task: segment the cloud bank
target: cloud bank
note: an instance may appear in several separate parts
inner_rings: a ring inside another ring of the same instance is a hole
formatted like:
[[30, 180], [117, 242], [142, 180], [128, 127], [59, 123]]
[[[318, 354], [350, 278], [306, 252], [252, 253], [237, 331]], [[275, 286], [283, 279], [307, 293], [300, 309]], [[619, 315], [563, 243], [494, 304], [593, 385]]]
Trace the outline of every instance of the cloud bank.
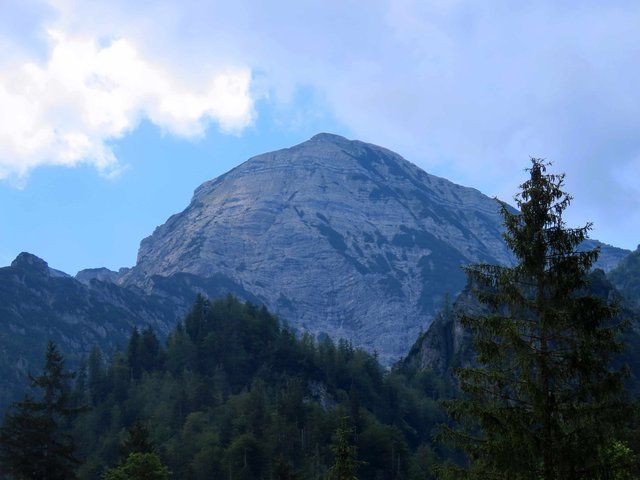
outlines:
[[[523, 178], [529, 155], [554, 160], [557, 170], [567, 172], [567, 189], [575, 195], [576, 223], [583, 218], [596, 222], [596, 234], [635, 247], [640, 216], [640, 157], [640, 28], [640, 4], [631, 1], [531, 2], [432, 0], [386, 0], [326, 2], [273, 0], [269, 2], [237, 1], [159, 0], [151, 2], [51, 0], [15, 14], [28, 19], [25, 28], [6, 28], [15, 47], [0, 51], [8, 60], [0, 64], [0, 105], [17, 114], [13, 121], [2, 120], [0, 131], [0, 176], [24, 173], [37, 164], [71, 164], [87, 160], [108, 171], [115, 163], [108, 142], [130, 132], [144, 116], [171, 133], [185, 136], [202, 135], [211, 121], [224, 130], [239, 132], [253, 120], [256, 100], [264, 96], [276, 106], [295, 104], [297, 91], [310, 89], [348, 135], [390, 147], [429, 171], [509, 200]], [[66, 55], [71, 63], [84, 54], [88, 61], [77, 62], [72, 79], [55, 59]], [[41, 35], [48, 28], [58, 32], [58, 37]], [[7, 64], [27, 58], [16, 70]], [[296, 116], [295, 105], [285, 110]]]
[[132, 131], [144, 117], [170, 134], [188, 138], [203, 136], [209, 123], [214, 122], [225, 132], [239, 132], [253, 121], [253, 102], [249, 93], [252, 72], [247, 68], [226, 68], [196, 82], [183, 78], [176, 72], [141, 55], [134, 45], [126, 39], [102, 40], [82, 36], [70, 37], [59, 31], [48, 30], [50, 52], [45, 63], [25, 62], [0, 70], [0, 104], [4, 113], [0, 118], [0, 179], [12, 176], [23, 177], [33, 168], [43, 165], [72, 166], [82, 162], [94, 164], [103, 174], [116, 175], [121, 167], [108, 143]]

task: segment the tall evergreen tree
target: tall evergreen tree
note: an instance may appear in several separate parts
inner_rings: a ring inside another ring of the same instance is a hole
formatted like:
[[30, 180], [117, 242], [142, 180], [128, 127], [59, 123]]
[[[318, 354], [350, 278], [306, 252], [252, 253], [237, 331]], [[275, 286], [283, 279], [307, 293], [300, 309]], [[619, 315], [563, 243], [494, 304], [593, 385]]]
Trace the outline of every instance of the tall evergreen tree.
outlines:
[[155, 333], [151, 327], [147, 327], [143, 332], [141, 336], [140, 347], [140, 362], [143, 370], [149, 372], [160, 367], [161, 362], [160, 353], [160, 342]]
[[134, 327], [127, 347], [126, 361], [130, 370], [130, 375], [132, 379], [139, 379], [142, 371], [141, 352], [141, 336], [137, 327]]
[[505, 239], [518, 261], [514, 267], [479, 264], [467, 268], [468, 277], [478, 299], [485, 307], [485, 314], [461, 316], [461, 323], [472, 331], [477, 355], [475, 365], [457, 372], [460, 386], [465, 395], [462, 399], [445, 403], [450, 415], [463, 426], [443, 429], [442, 436], [464, 450], [470, 459], [466, 468], [449, 465], [438, 469], [440, 478], [562, 480], [608, 478], [623, 467], [610, 452], [615, 443], [617, 428], [624, 424], [628, 409], [623, 394], [624, 370], [611, 368], [611, 357], [623, 347], [618, 339], [624, 323], [616, 321], [616, 307], [588, 293], [588, 274], [598, 255], [598, 250], [584, 251], [578, 249], [592, 225], [568, 229], [562, 217], [572, 198], [563, 191], [564, 175], [546, 174], [548, 163], [533, 158], [529, 177], [515, 198], [520, 212], [512, 212], [503, 204], [502, 211], [506, 228]]
[[150, 438], [150, 433], [146, 426], [138, 420], [128, 431], [128, 436], [121, 446], [121, 461], [119, 465], [106, 471], [101, 478], [104, 480], [165, 480], [171, 476], [171, 472], [161, 461]]
[[353, 435], [353, 428], [347, 427], [346, 419], [343, 418], [341, 424], [335, 432], [335, 442], [330, 447], [335, 459], [333, 464], [330, 468], [328, 473], [327, 480], [358, 480], [356, 475], [358, 468], [363, 463], [357, 460], [356, 456], [357, 452], [357, 448], [352, 444], [351, 439]]
[[45, 364], [42, 375], [30, 377], [32, 387], [42, 390], [42, 397], [38, 400], [27, 394], [23, 400], [13, 404], [13, 410], [7, 414], [0, 432], [0, 458], [2, 470], [19, 479], [58, 480], [69, 480], [75, 478], [74, 468], [78, 462], [75, 456], [76, 447], [71, 436], [64, 432], [69, 419], [83, 408], [73, 407], [68, 383], [75, 375], [64, 371], [64, 359], [53, 342], [48, 342]]
[[158, 455], [154, 453], [131, 453], [123, 464], [117, 467], [107, 470], [102, 477], [103, 480], [166, 480], [170, 478], [171, 472], [161, 461]]
[[147, 427], [138, 419], [133, 426], [128, 431], [128, 435], [121, 447], [121, 455], [125, 460], [130, 455], [134, 453], [155, 453], [155, 449], [152, 441], [150, 437], [150, 433]]
[[106, 380], [106, 373], [104, 367], [104, 363], [101, 350], [97, 346], [93, 346], [90, 352], [87, 364], [87, 385], [90, 399], [92, 404], [96, 404], [101, 400], [102, 400], [107, 389]]

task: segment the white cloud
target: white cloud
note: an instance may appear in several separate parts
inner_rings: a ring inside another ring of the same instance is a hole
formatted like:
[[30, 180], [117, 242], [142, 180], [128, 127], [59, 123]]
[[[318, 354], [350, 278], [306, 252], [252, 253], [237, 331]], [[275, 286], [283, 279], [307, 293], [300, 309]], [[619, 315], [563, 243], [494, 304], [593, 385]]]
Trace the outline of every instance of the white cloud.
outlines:
[[103, 173], [112, 174], [121, 168], [108, 143], [126, 134], [135, 128], [143, 117], [170, 133], [188, 138], [202, 136], [210, 122], [216, 122], [224, 132], [239, 132], [253, 121], [253, 101], [250, 95], [251, 73], [248, 68], [223, 68], [195, 82], [187, 76], [181, 76], [159, 62], [144, 57], [126, 37], [100, 43], [93, 36], [67, 36], [61, 31], [49, 30], [50, 53], [45, 63], [25, 62], [9, 66], [5, 63], [0, 70], [0, 105], [4, 113], [0, 118], [0, 178], [25, 176], [32, 168], [42, 165], [59, 165], [72, 166], [82, 162], [93, 164]]

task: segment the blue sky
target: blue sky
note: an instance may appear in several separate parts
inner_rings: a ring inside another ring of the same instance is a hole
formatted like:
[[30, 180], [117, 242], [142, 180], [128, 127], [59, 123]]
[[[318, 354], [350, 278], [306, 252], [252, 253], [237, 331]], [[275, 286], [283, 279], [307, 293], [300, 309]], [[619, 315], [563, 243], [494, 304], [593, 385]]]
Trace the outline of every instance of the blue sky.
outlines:
[[0, 265], [7, 265], [21, 250], [35, 253], [57, 268], [73, 274], [81, 268], [104, 266], [114, 269], [134, 264], [139, 241], [174, 213], [183, 210], [197, 185], [226, 171], [255, 154], [296, 144], [323, 130], [389, 147], [429, 172], [510, 200], [524, 178], [529, 156], [547, 158], [568, 175], [566, 188], [576, 197], [566, 219], [571, 226], [594, 221], [593, 237], [632, 250], [640, 241], [640, 35], [640, 5], [636, 2], [533, 2], [429, 0], [351, 1], [170, 1], [0, 0]]

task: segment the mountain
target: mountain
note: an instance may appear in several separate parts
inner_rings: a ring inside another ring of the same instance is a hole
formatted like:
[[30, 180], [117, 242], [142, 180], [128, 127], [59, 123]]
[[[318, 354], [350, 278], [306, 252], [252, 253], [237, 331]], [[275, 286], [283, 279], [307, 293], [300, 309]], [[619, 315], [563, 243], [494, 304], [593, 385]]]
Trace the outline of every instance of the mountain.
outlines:
[[625, 298], [635, 306], [640, 312], [640, 244], [637, 249], [622, 260], [608, 275], [612, 282]]
[[[394, 153], [381, 147], [328, 134], [320, 134], [299, 145], [254, 157], [231, 171], [198, 187], [187, 209], [173, 216], [141, 243], [136, 265], [118, 278], [119, 284], [149, 290], [150, 275], [169, 276], [181, 272], [207, 278], [219, 274], [256, 296], [258, 300], [298, 330], [350, 339], [354, 344], [378, 353], [383, 363], [389, 364], [405, 354], [423, 327], [427, 328], [446, 295], [456, 295], [466, 283], [461, 266], [472, 262], [511, 263], [511, 256], [501, 237], [502, 222], [497, 201], [477, 191], [429, 174]], [[608, 258], [621, 258], [629, 252], [604, 246]]]
[[183, 271], [204, 278], [220, 273], [247, 290], [296, 329], [350, 339], [354, 344], [377, 352], [387, 364], [403, 355], [421, 330], [429, 322], [447, 294], [456, 294], [466, 282], [460, 265], [480, 261], [508, 263], [512, 260], [501, 238], [501, 220], [496, 201], [474, 190], [428, 174], [388, 149], [323, 133], [297, 146], [254, 157], [228, 173], [199, 187], [187, 209], [171, 218], [141, 243], [137, 264], [118, 280], [123, 285], [148, 289], [149, 275], [169, 276]]

